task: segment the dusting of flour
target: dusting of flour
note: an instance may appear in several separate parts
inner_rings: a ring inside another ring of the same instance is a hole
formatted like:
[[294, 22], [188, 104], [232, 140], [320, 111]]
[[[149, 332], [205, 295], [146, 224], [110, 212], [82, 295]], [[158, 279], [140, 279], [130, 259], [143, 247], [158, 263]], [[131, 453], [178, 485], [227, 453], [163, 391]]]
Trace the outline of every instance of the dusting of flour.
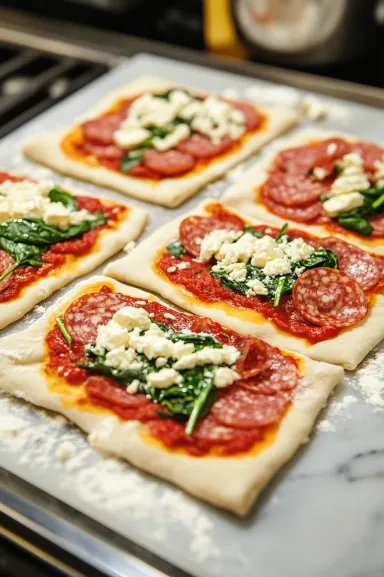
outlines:
[[357, 386], [364, 398], [366, 402], [372, 405], [377, 409], [384, 409], [384, 354], [382, 350], [379, 350], [366, 362], [362, 368], [357, 371], [356, 376], [358, 377], [357, 382]]

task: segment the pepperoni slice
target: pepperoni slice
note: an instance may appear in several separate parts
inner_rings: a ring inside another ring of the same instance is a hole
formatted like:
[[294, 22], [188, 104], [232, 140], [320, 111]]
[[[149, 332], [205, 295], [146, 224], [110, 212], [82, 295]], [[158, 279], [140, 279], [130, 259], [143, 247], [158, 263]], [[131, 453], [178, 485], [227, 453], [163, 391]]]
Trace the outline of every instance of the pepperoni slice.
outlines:
[[384, 257], [377, 257], [375, 258], [376, 264], [380, 272], [380, 278], [379, 280], [380, 284], [384, 283]]
[[264, 186], [261, 192], [262, 199], [266, 206], [274, 213], [282, 217], [282, 218], [299, 222], [308, 222], [318, 217], [323, 211], [322, 203], [319, 201], [306, 205], [293, 207], [288, 207], [274, 201], [269, 195]]
[[307, 271], [300, 276], [293, 287], [292, 296], [294, 305], [304, 318], [317, 325], [336, 327], [343, 327], [352, 325], [363, 319], [368, 311], [368, 304], [364, 293], [357, 282], [349, 276], [336, 269], [326, 268], [316, 268]]
[[375, 162], [378, 160], [383, 160], [383, 156], [384, 152], [382, 148], [377, 145], [373, 143], [365, 142], [357, 142], [350, 145], [350, 151], [358, 153], [363, 159], [364, 167], [367, 170], [375, 170]]
[[[7, 270], [15, 264], [14, 259], [5, 251], [0, 249], [0, 276]], [[15, 273], [12, 272], [0, 282], [0, 293], [6, 289], [12, 282]]]
[[219, 143], [215, 143], [207, 136], [199, 134], [194, 134], [190, 137], [177, 145], [177, 150], [190, 155], [198, 159], [208, 159], [224, 153], [232, 146], [232, 140], [228, 137], [224, 137]]
[[152, 170], [166, 176], [175, 176], [191, 171], [195, 164], [195, 160], [193, 156], [173, 149], [163, 152], [152, 149], [149, 149], [145, 151], [143, 158], [143, 164]]
[[239, 429], [235, 429], [218, 423], [212, 414], [210, 414], [200, 421], [196, 427], [193, 436], [196, 439], [215, 443], [216, 444], [224, 444], [230, 442], [243, 434]]
[[288, 391], [294, 388], [299, 384], [301, 377], [293, 358], [282, 355], [277, 349], [271, 353], [270, 358], [271, 362], [269, 368], [261, 374], [254, 378], [247, 380], [239, 380], [236, 384], [242, 388], [247, 389], [253, 392], [266, 395], [270, 395], [280, 391]]
[[82, 145], [82, 150], [87, 154], [108, 159], [120, 159], [123, 154], [123, 150], [114, 144], [105, 145], [97, 144], [93, 142], [88, 141], [84, 141]]
[[214, 230], [226, 229], [233, 230], [243, 230], [244, 225], [240, 218], [237, 223], [234, 219], [227, 220], [215, 217], [195, 216], [185, 218], [181, 223], [179, 231], [180, 235], [180, 240], [187, 252], [195, 256], [200, 256], [200, 246], [203, 238]]
[[258, 339], [250, 337], [251, 338], [244, 339], [240, 346], [243, 350], [243, 352], [236, 364], [236, 372], [240, 375], [242, 379], [248, 379], [256, 376], [265, 371], [269, 366], [271, 362], [271, 347], [264, 342]]
[[237, 387], [233, 387], [230, 391], [222, 396], [214, 405], [211, 412], [218, 422], [224, 425], [240, 429], [250, 429], [267, 426], [272, 424], [279, 420], [284, 413], [289, 403], [289, 399], [283, 393], [276, 393], [276, 395], [270, 396], [255, 394]]
[[103, 145], [107, 145], [114, 144], [113, 136], [113, 132], [118, 129], [122, 121], [121, 114], [111, 114], [84, 122], [81, 126], [83, 131], [84, 140], [88, 140]]
[[327, 237], [321, 240], [321, 246], [335, 252], [338, 258], [338, 270], [352, 277], [360, 286], [364, 290], [368, 290], [377, 284], [380, 278], [380, 271], [374, 259], [370, 254], [356, 246], [339, 239], [331, 237]]
[[254, 130], [259, 127], [261, 120], [260, 116], [258, 112], [252, 104], [242, 101], [229, 101], [232, 107], [239, 110], [244, 114], [245, 120], [245, 126], [248, 131]]
[[378, 215], [372, 216], [368, 218], [369, 223], [373, 228], [373, 230], [371, 234], [372, 237], [384, 237], [384, 213]]
[[149, 402], [145, 395], [140, 394], [132, 395], [127, 392], [126, 389], [120, 387], [111, 379], [105, 377], [95, 376], [91, 376], [84, 383], [87, 393], [92, 397], [105, 401], [122, 408], [132, 408], [141, 407], [148, 404]]
[[148, 178], [157, 179], [160, 177], [159, 173], [141, 164], [138, 164], [129, 171], [129, 175], [135, 176], [137, 177]]
[[280, 169], [291, 174], [307, 175], [315, 166], [322, 167], [326, 172], [327, 176], [333, 171], [334, 163], [345, 154], [349, 151], [349, 146], [347, 142], [339, 138], [331, 138], [315, 144], [287, 149], [280, 152], [275, 162]]
[[317, 201], [320, 196], [325, 190], [324, 184], [320, 182], [314, 181], [301, 175], [278, 172], [272, 174], [268, 179], [264, 186], [265, 194], [276, 203], [283, 205], [287, 207], [305, 205]]
[[64, 323], [69, 333], [76, 342], [87, 344], [95, 342], [97, 335], [98, 326], [106, 324], [112, 318], [115, 313], [126, 305], [127, 301], [123, 296], [112, 293], [90, 293], [82, 296], [74, 301], [66, 311], [64, 317]]

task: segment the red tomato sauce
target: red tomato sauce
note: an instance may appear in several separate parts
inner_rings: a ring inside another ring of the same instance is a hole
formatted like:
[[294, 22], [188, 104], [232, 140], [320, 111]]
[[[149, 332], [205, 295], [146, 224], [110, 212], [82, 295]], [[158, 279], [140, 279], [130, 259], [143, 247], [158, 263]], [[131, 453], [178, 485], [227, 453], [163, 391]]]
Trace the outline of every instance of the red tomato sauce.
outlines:
[[[65, 264], [67, 260], [67, 256], [72, 255], [80, 257], [90, 252], [95, 245], [103, 229], [113, 229], [121, 215], [126, 211], [126, 207], [118, 204], [110, 205], [104, 205], [99, 199], [83, 196], [76, 196], [78, 203], [79, 209], [85, 209], [91, 212], [101, 211], [108, 215], [109, 220], [105, 223], [85, 233], [74, 239], [51, 245], [47, 252], [42, 255], [43, 265], [39, 267], [29, 266], [20, 266], [12, 274], [12, 283], [0, 292], [0, 303], [8, 302], [18, 297], [24, 288], [41, 279], [53, 273], [59, 267]], [[0, 175], [0, 183], [6, 180], [11, 180], [15, 182], [26, 180], [23, 178], [12, 175], [2, 172]]]
[[[185, 422], [179, 422], [173, 419], [160, 417], [157, 410], [167, 410], [139, 393], [135, 395], [135, 406], [128, 406], [127, 398], [133, 399], [123, 387], [118, 386], [112, 379], [100, 376], [93, 376], [86, 370], [77, 366], [85, 359], [83, 343], [73, 342], [70, 346], [65, 340], [58, 327], [54, 326], [45, 337], [48, 351], [48, 361], [45, 369], [48, 377], [54, 372], [74, 387], [83, 385], [88, 394], [87, 399], [78, 402], [83, 404], [87, 402], [111, 410], [123, 420], [138, 420], [147, 425], [150, 435], [159, 440], [170, 449], [183, 449], [193, 456], [202, 456], [215, 447], [218, 454], [227, 455], [248, 451], [258, 442], [264, 440], [267, 429], [262, 427], [244, 431], [234, 439], [226, 442], [216, 442], [211, 439], [201, 438], [194, 435], [185, 436]], [[202, 332], [210, 334], [223, 344], [235, 346], [241, 350], [244, 345], [244, 337], [210, 320], [172, 310], [173, 319], [169, 319], [166, 315], [171, 310], [157, 302], [147, 301], [143, 304], [143, 300], [124, 295], [120, 295], [126, 306], [143, 307], [149, 314], [154, 313], [153, 320], [167, 324], [175, 330], [188, 329], [194, 332]], [[94, 395], [89, 385], [91, 381], [97, 384], [98, 394]], [[112, 292], [108, 287], [103, 287], [100, 292]], [[296, 360], [292, 357], [293, 362], [297, 365]], [[278, 350], [271, 347], [271, 351]], [[219, 392], [217, 398], [223, 393]]]

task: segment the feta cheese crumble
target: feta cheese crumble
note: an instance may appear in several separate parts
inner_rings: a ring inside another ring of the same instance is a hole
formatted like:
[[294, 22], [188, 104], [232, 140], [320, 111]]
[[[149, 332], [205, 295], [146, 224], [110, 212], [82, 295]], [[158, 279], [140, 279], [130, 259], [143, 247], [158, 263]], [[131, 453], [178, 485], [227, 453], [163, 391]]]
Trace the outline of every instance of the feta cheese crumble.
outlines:
[[56, 227], [62, 230], [66, 230], [72, 225], [78, 225], [85, 221], [90, 221], [95, 220], [95, 216], [84, 209], [77, 211], [73, 211], [66, 207], [60, 202], [52, 202], [48, 196], [50, 191], [54, 188], [54, 184], [50, 182], [42, 182], [36, 183], [28, 181], [15, 182], [7, 180], [0, 184], [0, 223], [13, 219], [30, 217], [31, 218], [42, 219], [47, 225]]
[[[99, 326], [94, 351], [104, 357], [106, 366], [122, 371], [143, 369], [146, 384], [154, 388], [167, 388], [181, 383], [183, 379], [181, 371], [200, 366], [212, 365], [216, 367], [212, 374], [215, 386], [222, 387], [228, 386], [239, 377], [231, 367], [235, 364], [241, 354], [239, 350], [232, 346], [224, 345], [220, 348], [205, 346], [196, 351], [193, 343], [176, 340], [171, 340], [169, 331], [165, 332], [155, 323], [151, 322], [151, 316], [145, 309], [127, 306], [116, 312], [111, 320], [105, 325]], [[140, 383], [139, 379], [135, 379], [127, 386], [127, 391], [131, 394], [136, 394], [140, 388]], [[143, 354], [148, 361], [154, 361], [157, 371], [144, 370]], [[177, 318], [171, 313], [165, 313], [165, 317], [171, 319]]]

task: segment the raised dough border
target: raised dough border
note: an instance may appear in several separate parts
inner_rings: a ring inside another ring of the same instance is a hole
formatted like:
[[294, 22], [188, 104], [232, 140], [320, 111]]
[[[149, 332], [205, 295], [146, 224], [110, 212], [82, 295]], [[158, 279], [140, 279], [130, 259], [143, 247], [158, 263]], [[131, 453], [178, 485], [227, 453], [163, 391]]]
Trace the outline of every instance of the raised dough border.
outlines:
[[315, 420], [335, 385], [342, 379], [343, 371], [337, 367], [303, 358], [306, 384], [296, 395], [293, 406], [282, 422], [275, 440], [271, 446], [253, 457], [215, 458], [210, 457], [196, 458], [163, 450], [142, 440], [138, 433], [139, 422], [124, 423], [115, 416], [106, 416], [63, 405], [59, 395], [48, 390], [46, 379], [40, 370], [44, 352], [43, 344], [52, 313], [71, 302], [84, 287], [99, 282], [113, 283], [117, 291], [143, 298], [152, 295], [101, 276], [96, 276], [80, 283], [63, 297], [29, 328], [0, 340], [0, 389], [14, 396], [19, 396], [35, 405], [60, 413], [88, 433], [91, 444], [118, 457], [123, 457], [137, 467], [180, 486], [188, 492], [217, 506], [245, 515], [250, 509], [263, 488], [283, 464], [291, 458], [301, 444], [306, 442]]
[[[270, 321], [266, 320], [258, 324], [227, 314], [213, 303], [209, 304], [196, 304], [196, 299], [180, 287], [176, 287], [159, 276], [153, 271], [152, 265], [157, 252], [160, 248], [165, 246], [178, 237], [179, 224], [185, 217], [195, 214], [203, 214], [206, 202], [217, 202], [213, 200], [208, 200], [195, 209], [161, 228], [141, 243], [127, 256], [107, 265], [103, 273], [121, 281], [153, 291], [179, 306], [201, 316], [208, 316], [220, 323], [229, 327], [242, 334], [251, 334], [265, 340], [274, 345], [283, 347], [318, 360], [340, 365], [347, 369], [354, 369], [375, 345], [379, 343], [384, 336], [384, 295], [376, 295], [376, 301], [365, 319], [354, 327], [344, 331], [335, 338], [311, 345], [304, 339], [284, 333], [275, 327]], [[246, 219], [255, 224], [266, 224], [261, 220], [250, 219], [247, 215]]]
[[[23, 145], [23, 150], [27, 157], [69, 176], [93, 183], [97, 185], [112, 188], [124, 194], [149, 202], [169, 207], [176, 207], [193, 195], [208, 183], [222, 176], [226, 171], [256, 152], [273, 138], [286, 131], [297, 123], [298, 118], [296, 113], [288, 109], [277, 108], [259, 109], [268, 116], [268, 124], [266, 130], [260, 132], [251, 137], [243, 143], [238, 151], [227, 155], [223, 159], [214, 162], [196, 174], [177, 178], [164, 179], [158, 182], [152, 182], [132, 177], [122, 175], [104, 167], [92, 167], [68, 158], [62, 151], [60, 144], [63, 137], [72, 127], [55, 132], [32, 136]], [[109, 109], [118, 98], [133, 96], [147, 90], [165, 90], [176, 84], [154, 77], [142, 77], [109, 94], [97, 105], [76, 121], [73, 127], [83, 121], [94, 117]], [[189, 87], [184, 87], [197, 94], [204, 91]]]
[[[121, 221], [117, 229], [103, 232], [98, 241], [98, 250], [87, 256], [81, 257], [78, 262], [74, 262], [71, 268], [67, 267], [59, 273], [45, 277], [24, 289], [20, 297], [8, 302], [0, 303], [0, 329], [1, 329], [21, 318], [37, 304], [62, 287], [66, 285], [76, 278], [89, 273], [122, 249], [128, 242], [137, 239], [143, 230], [147, 222], [148, 214], [146, 210], [128, 205], [124, 205], [130, 208], [127, 217]], [[66, 188], [70, 193], [85, 196], [94, 196], [82, 191]], [[110, 199], [100, 197], [99, 200], [104, 200], [110, 202]]]
[[254, 201], [254, 189], [264, 183], [268, 175], [267, 171], [276, 155], [281, 149], [304, 145], [313, 139], [325, 139], [335, 137], [342, 137], [352, 142], [360, 139], [356, 136], [336, 131], [327, 131], [311, 129], [303, 129], [291, 137], [279, 138], [270, 146], [261, 160], [257, 162], [235, 183], [225, 191], [221, 199], [224, 204], [246, 215], [280, 227], [286, 222], [292, 222], [294, 227], [321, 237], [331, 236], [337, 236], [357, 245], [366, 250], [384, 256], [384, 242], [379, 243], [377, 239], [372, 240], [361, 238], [347, 232], [343, 233], [331, 232], [320, 225], [307, 225], [279, 217], [271, 212], [264, 205]]

